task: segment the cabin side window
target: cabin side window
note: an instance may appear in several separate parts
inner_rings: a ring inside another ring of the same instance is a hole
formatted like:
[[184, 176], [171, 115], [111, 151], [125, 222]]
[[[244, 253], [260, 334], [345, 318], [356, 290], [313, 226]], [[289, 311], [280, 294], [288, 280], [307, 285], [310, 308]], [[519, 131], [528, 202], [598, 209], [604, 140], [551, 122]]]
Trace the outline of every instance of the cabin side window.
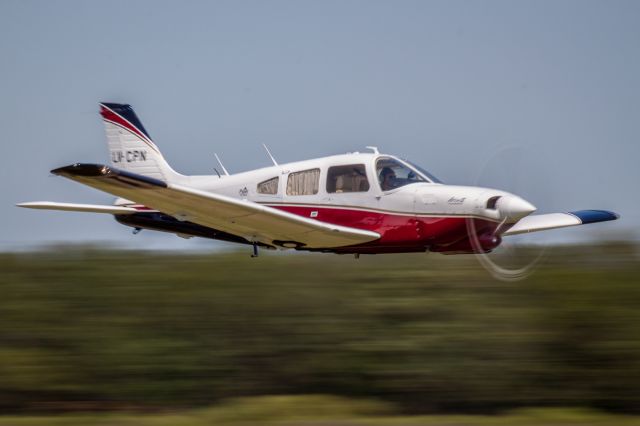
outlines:
[[262, 182], [258, 183], [257, 188], [257, 194], [265, 194], [274, 195], [278, 193], [278, 189], [279, 177], [275, 177]]
[[319, 185], [320, 169], [316, 168], [317, 169], [312, 169], [298, 172], [290, 173], [288, 177], [286, 195], [314, 195], [318, 193]]
[[356, 165], [335, 166], [329, 168], [327, 176], [327, 184], [326, 188], [328, 193], [365, 192], [369, 190], [369, 183], [367, 179], [365, 167], [363, 164], [354, 164]]

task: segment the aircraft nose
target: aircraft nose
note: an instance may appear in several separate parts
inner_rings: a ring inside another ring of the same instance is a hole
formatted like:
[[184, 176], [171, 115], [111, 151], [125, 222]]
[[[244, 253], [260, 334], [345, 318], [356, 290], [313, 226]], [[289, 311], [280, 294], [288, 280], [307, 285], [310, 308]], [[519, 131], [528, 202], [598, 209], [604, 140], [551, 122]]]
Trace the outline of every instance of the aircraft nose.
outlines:
[[511, 195], [503, 196], [498, 200], [498, 208], [503, 218], [505, 218], [510, 222], [516, 222], [522, 218], [536, 211], [536, 207], [527, 201], [517, 196]]

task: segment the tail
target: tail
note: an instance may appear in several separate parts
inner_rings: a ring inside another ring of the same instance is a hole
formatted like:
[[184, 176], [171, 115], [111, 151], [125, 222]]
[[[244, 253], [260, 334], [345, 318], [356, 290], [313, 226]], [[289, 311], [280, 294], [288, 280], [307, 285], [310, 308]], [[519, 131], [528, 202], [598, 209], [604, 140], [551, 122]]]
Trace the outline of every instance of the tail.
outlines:
[[183, 176], [174, 171], [168, 164], [129, 104], [101, 103], [101, 113], [104, 122], [111, 162], [114, 167], [167, 182], [179, 180]]

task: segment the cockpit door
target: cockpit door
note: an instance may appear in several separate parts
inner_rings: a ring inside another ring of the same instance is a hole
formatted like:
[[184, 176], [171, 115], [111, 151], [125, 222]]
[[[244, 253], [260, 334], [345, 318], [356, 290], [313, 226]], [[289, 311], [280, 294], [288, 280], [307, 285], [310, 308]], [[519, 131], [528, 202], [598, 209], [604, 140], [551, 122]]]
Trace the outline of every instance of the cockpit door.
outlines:
[[380, 191], [379, 195], [375, 198], [378, 200], [378, 208], [381, 210], [400, 214], [415, 215], [416, 211], [416, 194], [417, 194], [415, 185], [409, 185], [389, 191]]

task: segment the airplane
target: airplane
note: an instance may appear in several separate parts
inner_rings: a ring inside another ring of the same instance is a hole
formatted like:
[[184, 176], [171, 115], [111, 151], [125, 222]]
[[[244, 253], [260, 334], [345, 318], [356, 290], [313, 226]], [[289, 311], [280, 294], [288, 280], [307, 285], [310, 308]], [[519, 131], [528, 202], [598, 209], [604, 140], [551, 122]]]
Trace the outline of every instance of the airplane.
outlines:
[[367, 147], [368, 152], [354, 152], [279, 165], [266, 147], [272, 166], [230, 175], [216, 155], [223, 173], [203, 176], [182, 175], [172, 169], [129, 104], [100, 103], [100, 112], [104, 122], [111, 164], [78, 163], [54, 169], [51, 173], [76, 181], [118, 197], [112, 206], [49, 202], [26, 202], [17, 206], [28, 208], [112, 214], [119, 223], [134, 228], [134, 234], [144, 229], [173, 233], [185, 238], [198, 237], [251, 245], [253, 257], [258, 255], [258, 248], [299, 250], [353, 255], [390, 253], [433, 252], [448, 254], [489, 253], [501, 244], [503, 238], [515, 235], [619, 219], [619, 214], [604, 210], [587, 210], [535, 215], [536, 207], [517, 195], [491, 188], [447, 185], [418, 165], [397, 156], [380, 153], [376, 147]]

